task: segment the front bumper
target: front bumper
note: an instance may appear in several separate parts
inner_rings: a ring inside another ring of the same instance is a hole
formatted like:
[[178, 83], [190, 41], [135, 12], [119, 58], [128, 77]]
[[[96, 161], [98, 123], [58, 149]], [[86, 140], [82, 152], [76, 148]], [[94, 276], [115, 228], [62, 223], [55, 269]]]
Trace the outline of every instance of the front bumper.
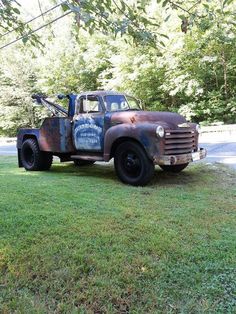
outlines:
[[196, 152], [186, 154], [176, 155], [168, 155], [154, 156], [153, 161], [154, 159], [154, 164], [161, 165], [174, 165], [183, 164], [195, 161], [200, 160], [206, 157], [207, 153], [206, 149], [202, 148], [201, 148]]

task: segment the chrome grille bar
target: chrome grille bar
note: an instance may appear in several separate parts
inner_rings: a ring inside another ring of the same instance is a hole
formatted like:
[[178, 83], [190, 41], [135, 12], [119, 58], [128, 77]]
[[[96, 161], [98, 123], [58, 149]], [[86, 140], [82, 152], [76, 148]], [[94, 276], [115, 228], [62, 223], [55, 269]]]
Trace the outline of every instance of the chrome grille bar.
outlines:
[[185, 129], [170, 130], [166, 130], [165, 137], [165, 147], [164, 154], [167, 155], [176, 155], [190, 153], [196, 150], [195, 135], [195, 134], [193, 130], [188, 128], [183, 128]]

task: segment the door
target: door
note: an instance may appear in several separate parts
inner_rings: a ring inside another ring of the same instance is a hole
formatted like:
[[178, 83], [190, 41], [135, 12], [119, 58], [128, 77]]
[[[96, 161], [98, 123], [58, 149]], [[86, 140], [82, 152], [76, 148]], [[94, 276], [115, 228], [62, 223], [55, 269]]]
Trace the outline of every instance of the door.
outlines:
[[73, 120], [73, 139], [76, 150], [83, 151], [99, 152], [103, 151], [104, 137], [104, 112], [102, 104], [98, 96], [92, 95], [88, 95], [86, 96], [82, 96], [77, 100], [76, 111]]

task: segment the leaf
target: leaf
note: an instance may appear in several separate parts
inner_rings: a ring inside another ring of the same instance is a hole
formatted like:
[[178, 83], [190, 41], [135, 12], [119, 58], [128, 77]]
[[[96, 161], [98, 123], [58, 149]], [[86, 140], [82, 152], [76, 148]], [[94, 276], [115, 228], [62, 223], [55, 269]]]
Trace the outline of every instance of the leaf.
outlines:
[[170, 13], [164, 20], [164, 22], [167, 22], [169, 19], [171, 15]]
[[122, 9], [121, 7], [122, 11], [125, 11], [126, 7], [124, 1], [121, 1], [121, 3]]
[[209, 5], [205, 3], [202, 5], [207, 9], [205, 10], [209, 11]]
[[76, 6], [74, 6], [69, 4], [67, 5], [68, 7], [71, 11], [76, 13], [80, 13], [80, 7]]
[[[164, 7], [168, 4], [169, 0], [164, 0], [162, 4], [162, 7]], [[156, 2], [162, 2], [160, 1], [156, 0], [158, 1]]]
[[234, 0], [224, 0], [222, 6], [223, 4], [223, 8], [225, 5], [230, 5]]
[[30, 37], [26, 36], [22, 38], [22, 42], [25, 44], [29, 39], [29, 38]]
[[64, 3], [61, 4], [62, 9], [64, 12], [69, 10], [70, 9], [68, 5]]
[[169, 39], [169, 38], [166, 34], [160, 33], [159, 34], [159, 35], [167, 39]]
[[178, 15], [178, 16], [181, 20], [185, 20], [186, 19], [185, 15]]
[[16, 14], [20, 14], [20, 10], [17, 8], [12, 8], [13, 10]]

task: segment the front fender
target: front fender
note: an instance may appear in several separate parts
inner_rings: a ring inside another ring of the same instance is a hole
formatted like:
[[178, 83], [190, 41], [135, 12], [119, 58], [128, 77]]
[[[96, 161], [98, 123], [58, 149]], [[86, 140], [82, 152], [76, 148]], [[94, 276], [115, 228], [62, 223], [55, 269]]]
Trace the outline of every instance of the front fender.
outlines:
[[160, 144], [155, 132], [156, 128], [156, 124], [141, 122], [143, 123], [132, 123], [134, 124], [126, 123], [120, 124], [112, 127], [107, 130], [105, 135], [104, 142], [104, 160], [109, 161], [111, 157], [111, 154], [113, 146], [117, 141], [119, 142], [122, 138], [126, 139], [134, 140], [140, 143], [145, 150], [149, 158], [153, 159], [154, 154], [159, 154]]

